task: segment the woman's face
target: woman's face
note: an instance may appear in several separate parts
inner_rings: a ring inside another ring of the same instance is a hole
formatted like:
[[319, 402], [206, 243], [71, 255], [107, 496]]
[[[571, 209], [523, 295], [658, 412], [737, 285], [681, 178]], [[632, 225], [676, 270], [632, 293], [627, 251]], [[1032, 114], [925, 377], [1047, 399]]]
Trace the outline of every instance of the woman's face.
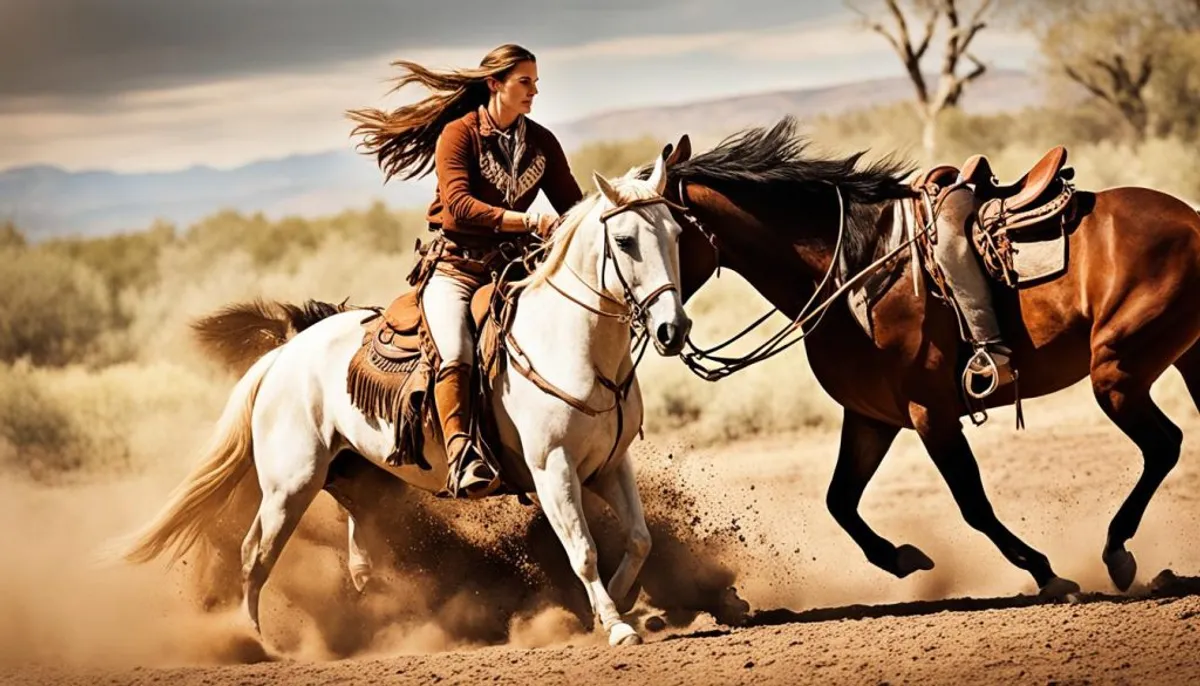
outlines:
[[531, 110], [534, 97], [538, 92], [536, 84], [538, 77], [536, 61], [523, 61], [513, 67], [503, 82], [493, 79], [489, 79], [493, 92], [499, 100], [502, 107], [507, 111], [528, 114]]

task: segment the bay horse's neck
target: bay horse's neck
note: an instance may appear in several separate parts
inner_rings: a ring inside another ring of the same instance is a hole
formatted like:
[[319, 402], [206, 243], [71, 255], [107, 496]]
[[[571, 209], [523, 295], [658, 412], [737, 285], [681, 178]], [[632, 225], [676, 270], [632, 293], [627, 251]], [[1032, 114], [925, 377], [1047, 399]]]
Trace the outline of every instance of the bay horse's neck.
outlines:
[[[743, 277], [780, 311], [794, 317], [808, 301], [831, 267], [835, 269], [834, 278], [840, 276], [839, 265], [835, 264], [840, 224], [844, 221], [843, 250], [847, 250], [851, 242], [851, 208], [848, 204], [840, 211], [836, 194], [832, 189], [815, 201], [791, 208], [759, 207], [750, 202], [740, 205], [722, 194], [709, 190], [695, 194], [697, 214], [702, 215], [704, 228], [715, 234], [721, 266], [731, 269]], [[866, 251], [871, 254], [876, 246], [870, 245]]]

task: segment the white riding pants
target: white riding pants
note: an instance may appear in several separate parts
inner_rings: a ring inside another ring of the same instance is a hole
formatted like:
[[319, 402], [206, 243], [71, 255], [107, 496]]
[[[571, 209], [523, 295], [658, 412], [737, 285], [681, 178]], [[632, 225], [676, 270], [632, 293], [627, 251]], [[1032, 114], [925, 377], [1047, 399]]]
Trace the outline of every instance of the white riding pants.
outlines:
[[471, 332], [470, 301], [477, 287], [435, 269], [424, 288], [422, 299], [422, 305], [431, 336], [441, 358], [441, 370], [457, 364], [469, 364], [473, 362], [473, 342]]

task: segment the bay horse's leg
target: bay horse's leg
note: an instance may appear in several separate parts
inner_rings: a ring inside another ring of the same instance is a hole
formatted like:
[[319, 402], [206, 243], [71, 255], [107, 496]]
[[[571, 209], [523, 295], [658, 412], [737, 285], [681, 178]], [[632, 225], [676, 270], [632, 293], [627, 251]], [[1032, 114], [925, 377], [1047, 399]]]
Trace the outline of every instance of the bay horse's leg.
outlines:
[[1200, 410], [1200, 342], [1183, 355], [1175, 364], [1185, 383], [1186, 387], [1198, 410]]
[[874, 532], [859, 514], [858, 508], [866, 487], [877, 470], [900, 429], [845, 408], [838, 457], [826, 498], [827, 507], [834, 518], [859, 546], [871, 563], [901, 579], [916, 571], [933, 569], [933, 562], [917, 548], [906, 544], [898, 547]]
[[1026, 544], [1008, 529], [997, 517], [984, 489], [977, 462], [964, 434], [958, 417], [943, 419], [923, 408], [918, 408], [912, 413], [916, 428], [935, 465], [945, 480], [967, 524], [987, 536], [1012, 564], [1030, 573], [1044, 596], [1057, 597], [1080, 591], [1078, 585], [1055, 575], [1046, 556]]
[[590, 488], [609, 505], [626, 537], [625, 555], [609, 582], [607, 589], [609, 596], [614, 599], [618, 611], [622, 613], [630, 611], [636, 601], [639, 588], [635, 583], [651, 549], [652, 543], [637, 485], [630, 456], [627, 453], [619, 458], [619, 465], [614, 469], [597, 476]]
[[[1134, 377], [1109, 347], [1094, 352], [1091, 376], [1094, 393], [1103, 411], [1141, 450], [1144, 462], [1142, 474], [1111, 522], [1102, 558], [1116, 587], [1123, 592], [1130, 587], [1136, 575], [1136, 561], [1124, 545], [1135, 533], [1151, 499], [1167, 475], [1178, 461], [1182, 443], [1182, 431], [1167, 418], [1151, 399], [1149, 389], [1152, 380]], [[1194, 392], [1194, 380], [1187, 385]]]
[[580, 483], [574, 467], [562, 448], [554, 448], [547, 455], [543, 465], [538, 465], [536, 460], [529, 460], [533, 479], [541, 508], [566, 551], [573, 569], [585, 587], [595, 615], [599, 617], [604, 628], [608, 632], [610, 645], [627, 645], [641, 643], [641, 638], [633, 628], [623, 621], [599, 576], [597, 547], [591, 535], [584, 515]]

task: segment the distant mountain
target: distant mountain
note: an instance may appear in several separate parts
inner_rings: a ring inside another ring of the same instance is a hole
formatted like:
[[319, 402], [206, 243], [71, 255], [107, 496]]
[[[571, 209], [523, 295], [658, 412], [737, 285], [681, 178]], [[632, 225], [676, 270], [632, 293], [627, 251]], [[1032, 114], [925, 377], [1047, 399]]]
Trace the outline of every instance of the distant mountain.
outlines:
[[[568, 149], [589, 141], [624, 138], [646, 134], [667, 138], [686, 132], [696, 137], [706, 134], [727, 134], [746, 127], [770, 125], [787, 113], [802, 119], [846, 112], [912, 99], [914, 95], [912, 83], [906, 77], [871, 80], [820, 88], [762, 93], [679, 105], [621, 110], [602, 113], [555, 128], [556, 133]], [[963, 110], [974, 113], [989, 113], [1013, 111], [1041, 104], [1045, 100], [1041, 86], [1032, 75], [1018, 71], [994, 70], [988, 72], [972, 85], [963, 97]]]
[[[433, 175], [417, 182], [392, 181], [385, 186], [373, 160], [347, 150], [263, 160], [225, 171], [201, 166], [170, 172], [129, 174], [106, 171], [69, 172], [53, 166], [27, 166], [0, 172], [0, 220], [10, 219], [33, 240], [70, 235], [100, 235], [143, 229], [159, 218], [184, 226], [222, 209], [262, 213], [273, 218], [285, 215], [315, 216], [367, 205], [378, 198], [393, 206], [420, 206], [428, 202], [434, 185]], [[822, 88], [758, 94], [678, 105], [607, 112], [555, 127], [555, 131], [568, 151], [591, 141], [653, 135], [669, 139], [684, 131], [699, 137], [707, 133], [726, 133], [748, 126], [770, 124], [787, 113], [803, 118], [870, 107], [912, 98], [911, 84], [904, 78], [890, 78]], [[1042, 90], [1023, 72], [992, 71], [974, 84], [963, 106], [972, 111], [988, 112], [1012, 110], [1040, 103]]]
[[11, 218], [32, 240], [63, 235], [99, 235], [145, 228], [158, 218], [185, 225], [224, 208], [247, 212], [260, 211], [270, 216], [330, 214], [349, 207], [365, 206], [377, 197], [399, 206], [428, 202], [432, 181], [421, 184], [392, 182], [385, 189], [372, 160], [351, 152], [334, 151], [256, 162], [225, 171], [201, 166], [173, 172], [129, 174], [106, 171], [68, 172], [52, 166], [21, 167], [0, 173], [0, 218]]

